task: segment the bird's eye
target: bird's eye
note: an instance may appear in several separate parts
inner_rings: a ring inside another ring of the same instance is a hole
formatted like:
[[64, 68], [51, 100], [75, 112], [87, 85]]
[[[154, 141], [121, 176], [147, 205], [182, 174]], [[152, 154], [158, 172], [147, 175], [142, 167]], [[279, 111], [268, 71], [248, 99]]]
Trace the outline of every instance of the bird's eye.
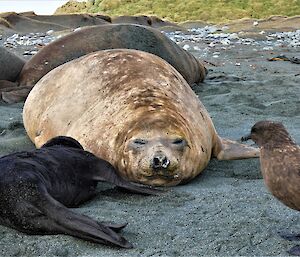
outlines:
[[139, 145], [143, 145], [147, 144], [147, 141], [143, 139], [135, 139], [133, 142], [134, 144]]
[[251, 130], [251, 133], [256, 133], [257, 132], [257, 128], [253, 127]]

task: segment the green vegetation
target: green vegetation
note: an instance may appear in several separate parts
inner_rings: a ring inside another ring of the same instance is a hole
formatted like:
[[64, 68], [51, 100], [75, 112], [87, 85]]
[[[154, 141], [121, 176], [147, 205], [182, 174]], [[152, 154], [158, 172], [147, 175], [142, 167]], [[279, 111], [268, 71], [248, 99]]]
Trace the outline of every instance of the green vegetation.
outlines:
[[274, 15], [282, 15], [289, 16], [300, 15], [300, 0], [191, 0], [187, 1], [177, 0], [90, 0], [87, 2], [82, 2], [70, 1], [58, 9], [56, 13], [81, 13], [85, 12], [92, 13], [100, 13], [112, 16], [127, 15], [156, 15], [162, 18], [172, 21], [180, 22], [190, 20], [201, 20], [211, 22], [220, 22], [247, 17], [250, 18], [265, 18]]

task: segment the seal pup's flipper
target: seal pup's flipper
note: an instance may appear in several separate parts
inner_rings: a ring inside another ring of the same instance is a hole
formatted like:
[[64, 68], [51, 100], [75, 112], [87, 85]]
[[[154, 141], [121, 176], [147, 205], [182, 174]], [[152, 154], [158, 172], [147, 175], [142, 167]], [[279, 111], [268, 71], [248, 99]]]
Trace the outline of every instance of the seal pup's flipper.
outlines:
[[258, 148], [256, 148], [246, 145], [240, 143], [236, 141], [228, 140], [230, 139], [225, 139], [218, 137], [215, 144], [213, 148], [213, 156], [217, 158], [219, 160], [234, 160], [251, 158], [255, 158], [259, 157], [260, 152]]
[[157, 189], [156, 189], [146, 185], [141, 185], [134, 183], [130, 182], [126, 180], [114, 173], [113, 175], [111, 171], [108, 171], [104, 178], [102, 175], [94, 175], [93, 178], [94, 180], [104, 182], [109, 182], [123, 189], [125, 189], [131, 192], [136, 193], [148, 195], [158, 195], [163, 192], [165, 191]]
[[101, 222], [101, 224], [108, 227], [114, 231], [116, 232], [120, 232], [122, 229], [126, 227], [128, 223], [119, 224], [111, 222]]
[[150, 195], [157, 195], [163, 192], [162, 190], [156, 189], [146, 185], [142, 185], [130, 182], [126, 180], [119, 175], [118, 174], [115, 168], [108, 162], [104, 160], [99, 159], [99, 171], [94, 170], [96, 171], [92, 178], [94, 180], [104, 182], [108, 182], [113, 184], [119, 187], [135, 193]]
[[[125, 248], [133, 248], [132, 244], [128, 242], [125, 238], [115, 232], [122, 229], [127, 224], [118, 224], [106, 222], [101, 223], [94, 220], [85, 215], [79, 214], [70, 210], [50, 196], [46, 190], [42, 187], [41, 191], [42, 195], [39, 204], [39, 214], [31, 221], [34, 222], [33, 227], [39, 226], [41, 232], [50, 234], [57, 233], [65, 234], [96, 243], [116, 245]], [[33, 231], [35, 235], [36, 230]]]

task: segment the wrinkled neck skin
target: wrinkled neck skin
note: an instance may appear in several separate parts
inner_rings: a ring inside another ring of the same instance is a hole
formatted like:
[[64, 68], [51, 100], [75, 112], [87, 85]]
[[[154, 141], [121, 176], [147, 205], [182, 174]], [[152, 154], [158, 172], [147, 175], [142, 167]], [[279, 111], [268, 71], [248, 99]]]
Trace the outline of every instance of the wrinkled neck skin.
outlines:
[[[191, 135], [183, 121], [173, 119], [171, 115], [156, 115], [154, 113], [148, 115], [134, 124], [131, 124], [130, 129], [123, 134], [118, 136], [116, 146], [117, 155], [119, 158], [116, 166], [122, 175], [132, 181], [155, 186], [174, 186], [187, 180], [191, 171], [199, 166], [193, 158], [198, 158], [190, 154], [195, 147]], [[198, 159], [201, 160], [200, 155]]]

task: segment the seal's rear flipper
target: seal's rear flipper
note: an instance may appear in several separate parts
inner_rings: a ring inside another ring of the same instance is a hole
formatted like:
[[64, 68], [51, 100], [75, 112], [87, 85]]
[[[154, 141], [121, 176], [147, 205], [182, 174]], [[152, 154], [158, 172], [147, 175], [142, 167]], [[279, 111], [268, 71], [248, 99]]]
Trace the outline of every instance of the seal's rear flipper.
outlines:
[[218, 137], [217, 141], [214, 146], [213, 151], [213, 156], [220, 160], [234, 160], [251, 158], [255, 158], [259, 157], [260, 152], [258, 148], [256, 148], [246, 145], [240, 143], [236, 141], [234, 141], [227, 139], [223, 139], [219, 137]]
[[31, 90], [31, 88], [25, 87], [14, 87], [16, 88], [2, 90], [1, 97], [4, 102], [11, 104], [11, 103], [24, 102], [26, 99], [28, 95]]
[[58, 202], [54, 199], [46, 192], [45, 193], [46, 201], [43, 202], [40, 207], [41, 211], [47, 216], [39, 217], [33, 222], [40, 224], [46, 232], [54, 233], [52, 232], [70, 235], [79, 238], [87, 240], [95, 243], [108, 244], [113, 244], [125, 248], [132, 248], [132, 245], [124, 238], [115, 232], [122, 229], [127, 224], [101, 223], [96, 221], [88, 217], [74, 212], [70, 210]]
[[14, 82], [6, 80], [0, 80], [0, 90], [1, 92], [4, 91], [10, 90], [12, 88], [17, 88], [19, 84], [18, 82]]

